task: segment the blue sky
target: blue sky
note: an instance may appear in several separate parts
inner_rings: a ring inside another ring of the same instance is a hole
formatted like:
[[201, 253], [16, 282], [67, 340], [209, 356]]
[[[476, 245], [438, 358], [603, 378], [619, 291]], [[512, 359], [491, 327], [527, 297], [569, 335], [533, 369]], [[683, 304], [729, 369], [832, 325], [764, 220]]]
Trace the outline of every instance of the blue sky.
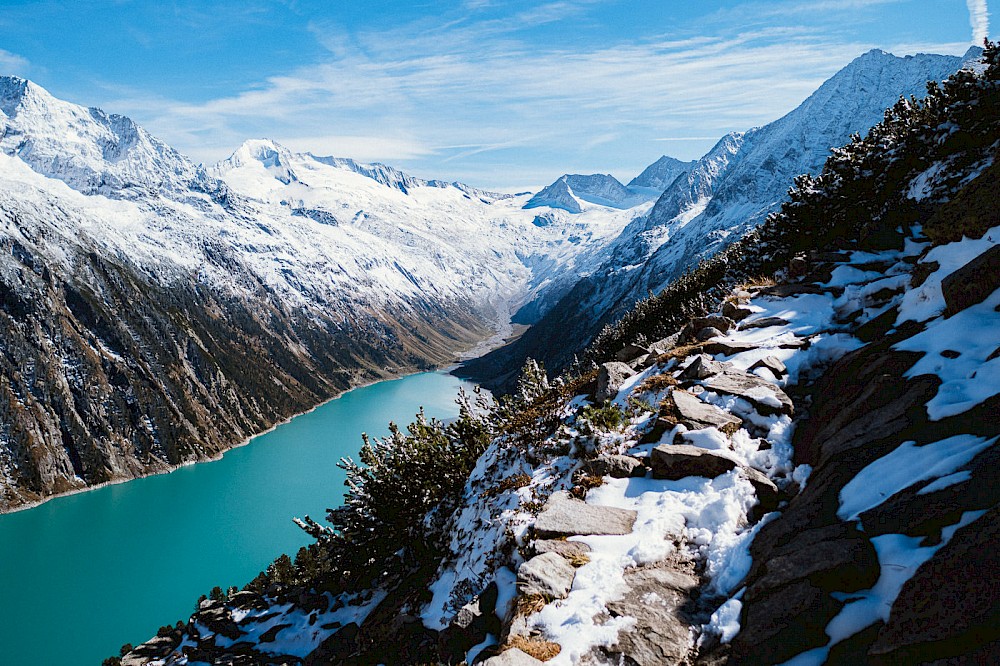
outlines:
[[611, 172], [625, 181], [664, 153], [690, 160], [701, 155], [724, 133], [766, 123], [791, 110], [822, 82], [855, 57], [875, 46], [901, 55], [916, 52], [963, 53], [976, 36], [988, 34], [987, 0], [553, 0], [545, 3], [504, 0], [341, 0], [137, 1], [77, 2], [3, 0], [0, 15], [0, 71], [33, 79], [59, 97], [129, 116], [197, 161], [213, 162], [226, 156], [246, 138], [270, 137], [297, 150], [387, 162], [420, 176], [463, 180], [475, 185], [517, 189], [545, 184], [565, 172]]

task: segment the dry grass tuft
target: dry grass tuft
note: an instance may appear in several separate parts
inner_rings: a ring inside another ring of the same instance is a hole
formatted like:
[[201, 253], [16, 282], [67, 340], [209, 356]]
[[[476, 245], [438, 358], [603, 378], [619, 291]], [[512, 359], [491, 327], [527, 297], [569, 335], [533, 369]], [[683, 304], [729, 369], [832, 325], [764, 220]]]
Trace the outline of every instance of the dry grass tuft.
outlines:
[[637, 393], [655, 393], [672, 386], [676, 386], [678, 382], [670, 373], [666, 372], [660, 374], [652, 375], [643, 381], [637, 388]]
[[561, 651], [561, 647], [559, 644], [538, 638], [519, 636], [512, 636], [507, 640], [504, 649], [517, 648], [531, 656], [542, 661], [547, 661], [558, 655]]
[[549, 601], [544, 595], [538, 594], [520, 595], [516, 601], [515, 615], [520, 616], [525, 616], [533, 614], [540, 611]]
[[588, 555], [581, 553], [577, 553], [571, 555], [566, 558], [569, 562], [574, 568], [578, 568], [590, 563], [591, 559]]

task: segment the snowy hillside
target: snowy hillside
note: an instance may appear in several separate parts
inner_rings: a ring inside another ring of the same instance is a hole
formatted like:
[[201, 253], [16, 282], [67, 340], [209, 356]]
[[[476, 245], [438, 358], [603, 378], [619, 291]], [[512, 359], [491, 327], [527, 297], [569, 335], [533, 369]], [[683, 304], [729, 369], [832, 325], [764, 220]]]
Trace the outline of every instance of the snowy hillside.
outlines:
[[655, 192], [657, 197], [672, 184], [675, 179], [682, 174], [689, 172], [696, 165], [695, 161], [685, 162], [669, 156], [663, 156], [628, 183], [627, 187], [634, 190], [642, 190]]
[[[0, 459], [4, 460], [0, 509], [66, 490], [212, 456], [291, 413], [305, 409], [360, 380], [447, 361], [496, 332], [504, 334], [511, 314], [527, 302], [540, 315], [563, 285], [590, 269], [584, 259], [608, 243], [640, 212], [593, 205], [576, 217], [552, 208], [522, 209], [526, 198], [497, 195], [459, 184], [417, 179], [387, 166], [292, 152], [267, 140], [248, 141], [220, 164], [207, 168], [194, 164], [126, 118], [60, 101], [30, 81], [4, 76], [0, 82], [0, 242], [7, 251], [0, 265], [6, 316], [12, 367], [47, 367], [45, 382], [66, 395], [57, 400], [31, 393], [32, 377], [15, 374], [18, 387], [0, 410], [18, 414], [26, 402], [38, 411], [17, 417], [9, 432], [0, 433]], [[261, 400], [259, 379], [238, 378], [240, 339], [248, 335], [292, 358], [273, 372], [288, 379], [286, 398]], [[123, 402], [108, 413], [83, 388], [96, 372], [108, 381], [108, 394]], [[135, 413], [150, 407], [135, 396], [156, 394], [165, 406], [149, 425]], [[182, 447], [172, 436], [178, 404], [186, 412]], [[72, 321], [73, 336], [58, 333], [62, 316]], [[85, 372], [62, 360], [86, 357]], [[149, 310], [156, 310], [158, 332], [148, 329]], [[231, 383], [250, 393], [233, 398]], [[59, 423], [80, 422], [61, 435]], [[210, 420], [212, 409], [233, 416]], [[174, 384], [176, 371], [192, 380]]]
[[843, 143], [854, 133], [863, 133], [882, 118], [885, 109], [903, 96], [925, 94], [927, 82], [940, 80], [977, 59], [982, 49], [972, 48], [965, 58], [929, 55], [897, 57], [876, 49], [859, 57], [825, 83], [796, 109], [773, 123], [741, 133], [728, 134], [685, 175], [673, 181], [647, 215], [636, 219], [608, 246], [601, 264], [575, 285], [545, 318], [513, 345], [469, 366], [471, 376], [504, 383], [499, 369], [516, 367], [525, 356], [545, 360], [547, 367], [560, 368], [606, 324], [614, 321], [638, 300], [661, 289], [700, 260], [715, 253], [757, 226], [785, 200], [796, 174], [818, 172], [832, 147]]

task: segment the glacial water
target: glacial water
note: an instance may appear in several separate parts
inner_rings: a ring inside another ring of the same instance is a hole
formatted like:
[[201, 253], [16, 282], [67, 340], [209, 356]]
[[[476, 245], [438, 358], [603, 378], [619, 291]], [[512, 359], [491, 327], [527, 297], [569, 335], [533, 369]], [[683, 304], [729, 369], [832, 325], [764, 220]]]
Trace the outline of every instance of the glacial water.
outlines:
[[56, 666], [99, 665], [103, 658], [117, 654], [122, 642], [138, 643], [154, 635], [159, 626], [189, 617], [198, 596], [216, 586], [244, 585], [280, 553], [292, 554], [311, 539], [290, 520], [305, 513], [321, 521], [327, 508], [342, 503], [344, 474], [336, 465], [342, 456], [355, 456], [361, 445], [360, 433], [385, 435], [388, 421], [409, 424], [421, 404], [428, 415], [444, 419], [458, 415], [454, 399], [464, 382], [444, 373], [423, 373], [354, 390], [225, 454], [221, 460], [184, 467], [173, 472], [55, 499], [32, 509], [0, 516], [0, 664], [7, 666]]

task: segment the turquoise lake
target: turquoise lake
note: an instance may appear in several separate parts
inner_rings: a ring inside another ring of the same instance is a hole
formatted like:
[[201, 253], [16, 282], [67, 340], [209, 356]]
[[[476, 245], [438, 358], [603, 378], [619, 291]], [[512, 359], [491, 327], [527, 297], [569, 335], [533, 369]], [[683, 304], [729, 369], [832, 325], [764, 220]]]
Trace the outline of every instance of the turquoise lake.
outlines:
[[425, 373], [355, 389], [225, 454], [221, 460], [184, 467], [173, 472], [59, 498], [22, 512], [0, 516], [0, 664], [7, 666], [57, 666], [98, 665], [126, 642], [138, 643], [154, 635], [159, 626], [188, 618], [199, 595], [208, 593], [213, 586], [243, 586], [280, 553], [293, 554], [311, 539], [291, 521], [306, 514], [321, 522], [327, 508], [342, 503], [344, 474], [336, 465], [342, 456], [355, 456], [361, 445], [360, 434], [385, 435], [389, 420], [408, 425], [421, 405], [428, 415], [444, 419], [458, 415], [454, 401], [460, 387], [472, 385], [444, 373]]

